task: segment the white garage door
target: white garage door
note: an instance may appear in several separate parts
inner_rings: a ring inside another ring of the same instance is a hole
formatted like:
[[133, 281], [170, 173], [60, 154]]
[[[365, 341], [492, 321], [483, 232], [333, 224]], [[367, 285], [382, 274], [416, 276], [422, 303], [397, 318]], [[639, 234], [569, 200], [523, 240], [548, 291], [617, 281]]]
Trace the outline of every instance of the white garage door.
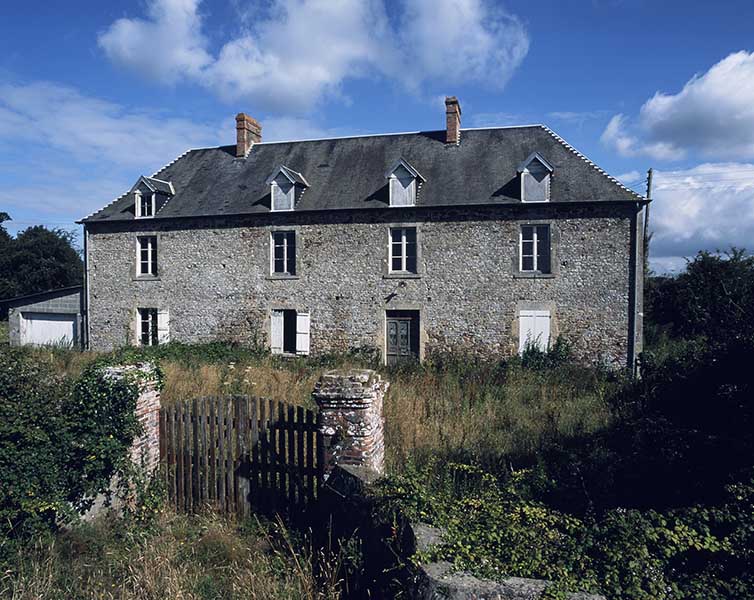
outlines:
[[40, 345], [50, 344], [71, 346], [76, 343], [76, 329], [77, 315], [71, 314], [39, 313], [23, 312], [21, 322], [21, 344]]

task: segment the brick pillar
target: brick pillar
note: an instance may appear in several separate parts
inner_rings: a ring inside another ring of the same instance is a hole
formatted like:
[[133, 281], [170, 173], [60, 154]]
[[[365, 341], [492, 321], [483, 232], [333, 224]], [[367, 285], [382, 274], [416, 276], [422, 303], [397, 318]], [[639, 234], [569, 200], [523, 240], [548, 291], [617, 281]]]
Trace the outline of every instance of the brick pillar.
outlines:
[[140, 391], [136, 406], [136, 415], [143, 428], [142, 434], [135, 439], [130, 451], [131, 458], [138, 466], [143, 464], [149, 474], [159, 466], [160, 456], [159, 415], [161, 405], [157, 379], [154, 366], [150, 363], [141, 363], [143, 364], [109, 367], [105, 371], [105, 377], [121, 378], [126, 375], [135, 378], [138, 383]]
[[375, 371], [366, 369], [338, 369], [324, 373], [316, 385], [312, 395], [319, 408], [319, 428], [324, 440], [325, 478], [336, 465], [344, 466], [349, 465], [369, 468], [380, 474], [384, 472], [384, 420], [382, 415], [383, 399], [389, 385]]

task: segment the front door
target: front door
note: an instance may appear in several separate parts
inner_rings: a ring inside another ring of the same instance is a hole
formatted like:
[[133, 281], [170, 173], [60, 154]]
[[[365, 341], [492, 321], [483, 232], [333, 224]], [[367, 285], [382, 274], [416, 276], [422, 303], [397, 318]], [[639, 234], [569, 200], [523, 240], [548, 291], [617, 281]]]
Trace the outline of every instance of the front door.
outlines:
[[400, 362], [418, 360], [419, 354], [419, 320], [417, 311], [388, 311], [386, 318], [386, 341], [387, 365], [394, 365]]

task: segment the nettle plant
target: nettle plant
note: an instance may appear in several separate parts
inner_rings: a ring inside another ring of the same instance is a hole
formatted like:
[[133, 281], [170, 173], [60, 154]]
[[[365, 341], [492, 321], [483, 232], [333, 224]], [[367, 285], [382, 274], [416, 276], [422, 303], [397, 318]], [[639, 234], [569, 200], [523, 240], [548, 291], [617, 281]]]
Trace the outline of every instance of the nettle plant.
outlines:
[[99, 493], [110, 494], [112, 477], [127, 472], [130, 464], [129, 448], [141, 429], [134, 411], [139, 393], [138, 371], [119, 377], [107, 376], [107, 361], [99, 361], [90, 365], [75, 382], [56, 375], [47, 365], [34, 360], [30, 354], [19, 350], [3, 349], [0, 353], [0, 500], [0, 536], [24, 537], [32, 533], [56, 528], [90, 507]]

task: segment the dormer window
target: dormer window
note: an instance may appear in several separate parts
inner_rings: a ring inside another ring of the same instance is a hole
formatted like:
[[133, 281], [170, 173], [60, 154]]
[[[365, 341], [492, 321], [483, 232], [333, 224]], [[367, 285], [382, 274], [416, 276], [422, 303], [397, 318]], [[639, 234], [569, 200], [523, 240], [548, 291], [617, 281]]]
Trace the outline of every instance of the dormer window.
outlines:
[[268, 178], [267, 183], [270, 187], [271, 203], [270, 207], [272, 211], [294, 211], [296, 203], [305, 189], [310, 186], [302, 174], [284, 166], [281, 166]]
[[518, 171], [520, 173], [521, 187], [521, 198], [522, 202], [546, 202], [550, 201], [550, 180], [553, 172], [553, 168], [539, 153], [534, 152], [519, 166]]
[[425, 181], [418, 171], [411, 166], [407, 161], [401, 159], [392, 166], [386, 174], [389, 184], [389, 202], [390, 206], [416, 206], [417, 191], [419, 183]]
[[131, 189], [134, 199], [134, 203], [133, 210], [135, 218], [151, 218], [155, 217], [157, 213], [175, 193], [172, 183], [151, 177], [142, 176]]
[[155, 213], [155, 198], [156, 194], [153, 192], [144, 192], [140, 190], [135, 191], [135, 196], [136, 218], [146, 218], [153, 217]]

